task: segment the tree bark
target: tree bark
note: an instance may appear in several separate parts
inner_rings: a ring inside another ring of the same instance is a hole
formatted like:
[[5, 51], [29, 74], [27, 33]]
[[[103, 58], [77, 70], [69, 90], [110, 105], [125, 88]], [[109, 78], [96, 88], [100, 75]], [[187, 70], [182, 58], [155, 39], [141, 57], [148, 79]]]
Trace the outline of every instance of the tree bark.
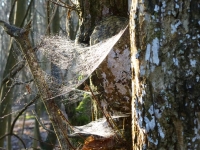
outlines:
[[81, 13], [79, 15], [80, 23], [80, 27], [77, 36], [76, 40], [81, 43], [85, 43], [89, 44], [90, 40], [90, 37], [96, 25], [104, 18], [110, 16], [115, 16], [128, 17], [127, 14], [128, 4], [127, 0], [121, 0], [116, 2], [115, 0], [106, 0], [102, 1], [90, 0], [78, 0], [79, 2], [80, 8]]
[[132, 2], [130, 17], [130, 36], [131, 40], [132, 80], [132, 128], [133, 148], [134, 150], [145, 149], [174, 149], [178, 150], [191, 149], [200, 149], [199, 126], [199, 102], [200, 98], [199, 89], [200, 85], [199, 78], [199, 73], [200, 69], [198, 63], [199, 57], [199, 38], [200, 14], [199, 3], [197, 0], [185, 1], [181, 0], [177, 1], [148, 1], [136, 0]]

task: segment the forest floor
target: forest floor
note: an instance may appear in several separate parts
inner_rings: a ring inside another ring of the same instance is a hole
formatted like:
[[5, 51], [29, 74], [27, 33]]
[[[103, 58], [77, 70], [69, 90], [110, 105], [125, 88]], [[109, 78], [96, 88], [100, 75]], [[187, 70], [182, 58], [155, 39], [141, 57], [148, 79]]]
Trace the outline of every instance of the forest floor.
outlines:
[[[17, 121], [14, 129], [14, 133], [18, 135], [23, 141], [26, 145], [27, 148], [31, 148], [33, 144], [34, 140], [38, 141], [37, 137], [35, 140], [34, 135], [34, 133], [35, 119], [29, 119], [24, 121], [23, 119], [19, 119], [21, 120]], [[17, 138], [13, 136], [12, 139], [12, 149], [14, 150], [18, 150], [23, 148], [23, 146], [19, 140], [18, 138], [17, 140]], [[44, 140], [47, 134], [46, 130], [43, 129], [43, 127], [39, 127], [41, 138]], [[47, 119], [43, 119], [44, 125], [48, 128], [50, 123]]]
[[[35, 138], [34, 135], [35, 120], [34, 115], [33, 117], [31, 110], [32, 112], [33, 108], [29, 108], [26, 112], [26, 113], [19, 117], [19, 118], [16, 123], [14, 127], [14, 134], [15, 134], [21, 138], [21, 139], [25, 144], [28, 149], [29, 150], [33, 149], [33, 144], [34, 140], [38, 143], [38, 147], [36, 148], [39, 148], [39, 142], [38, 138]], [[24, 147], [22, 143], [21, 143], [19, 139], [14, 136], [12, 136], [11, 139], [12, 146], [12, 150], [19, 150], [24, 149]], [[49, 128], [50, 126], [50, 122], [47, 114], [43, 113], [41, 116], [41, 120], [45, 126], [45, 127]], [[44, 128], [39, 125], [40, 136], [41, 136], [42, 141], [46, 141], [45, 140], [48, 133]], [[14, 106], [13, 111], [19, 110], [19, 107], [15, 107]], [[12, 115], [13, 119], [12, 119], [13, 121], [15, 116], [16, 118], [16, 115]], [[3, 147], [6, 147], [6, 142], [5, 140], [5, 146]]]

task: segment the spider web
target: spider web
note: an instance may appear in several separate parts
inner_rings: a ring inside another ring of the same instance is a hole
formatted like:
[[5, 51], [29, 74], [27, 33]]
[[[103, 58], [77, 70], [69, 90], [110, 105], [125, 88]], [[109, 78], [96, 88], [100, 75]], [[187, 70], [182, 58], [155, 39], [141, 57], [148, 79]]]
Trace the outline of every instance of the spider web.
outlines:
[[[93, 121], [85, 125], [81, 126], [75, 126], [73, 127], [74, 133], [73, 133], [69, 136], [77, 136], [81, 134], [84, 135], [94, 135], [102, 137], [110, 137], [115, 135], [118, 131], [114, 131], [113, 128], [111, 128], [106, 118], [101, 118], [95, 121]], [[112, 116], [111, 118], [114, 120], [116, 120], [120, 118], [127, 117], [129, 116], [127, 115], [119, 115], [117, 116]]]
[[92, 73], [101, 63], [103, 61], [110, 51], [120, 38], [126, 29], [127, 27], [126, 28], [122, 30], [116, 35], [110, 38], [95, 45], [86, 47], [86, 46], [78, 44], [76, 44], [72, 41], [65, 37], [59, 36], [45, 37], [41, 43], [39, 51], [40, 51], [53, 63], [61, 69], [65, 71], [65, 76], [63, 82], [62, 80], [62, 85], [58, 85], [57, 86], [58, 82], [51, 82], [57, 80], [52, 77], [53, 76], [47, 75], [46, 74], [47, 82], [51, 83], [50, 87], [56, 89], [57, 93], [54, 98], [58, 96], [64, 95], [73, 90], [85, 81]]

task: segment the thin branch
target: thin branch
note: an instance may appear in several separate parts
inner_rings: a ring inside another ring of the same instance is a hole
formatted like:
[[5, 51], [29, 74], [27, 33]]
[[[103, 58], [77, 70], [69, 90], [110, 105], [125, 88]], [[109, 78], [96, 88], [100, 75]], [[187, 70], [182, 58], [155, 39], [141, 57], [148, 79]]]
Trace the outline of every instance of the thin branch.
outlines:
[[13, 86], [16, 85], [26, 84], [30, 83], [34, 81], [35, 80], [31, 79], [29, 80], [24, 82], [20, 81], [15, 81], [17, 80], [14, 81]]
[[21, 142], [25, 149], [26, 149], [26, 146], [23, 140], [17, 135], [13, 133], [8, 133], [0, 137], [0, 140], [6, 137], [7, 136], [14, 136], [18, 139], [20, 140], [18, 141], [22, 141]]
[[15, 118], [12, 124], [10, 129], [10, 133], [13, 133], [13, 130], [16, 122], [20, 116], [21, 115], [22, 115], [24, 111], [36, 101], [40, 96], [38, 95], [28, 103], [18, 114]]
[[[47, 20], [47, 24], [48, 24], [47, 28], [45, 32], [45, 35], [50, 35], [50, 30], [51, 32], [50, 25], [50, 2], [48, 1], [46, 1], [46, 6]], [[54, 16], [54, 15], [53, 14], [53, 16]]]
[[[15, 85], [25, 84], [29, 83], [33, 81], [33, 79], [29, 80], [25, 82], [21, 82], [17, 81], [19, 82], [14, 81], [12, 78], [8, 79], [14, 82], [10, 85], [12, 86], [7, 86], [7, 88], [9, 88], [5, 94], [5, 97], [4, 95], [3, 99], [0, 100], [0, 104], [4, 101], [11, 90]], [[6, 83], [7, 83], [7, 82], [6, 81]], [[1, 86], [1, 88], [2, 88], [2, 87]], [[4, 115], [4, 117], [5, 117], [5, 116]]]
[[15, 65], [14, 66], [10, 72], [10, 73], [6, 75], [4, 79], [2, 81], [1, 86], [2, 88], [2, 85], [6, 83], [7, 82], [17, 74], [25, 65], [25, 61], [21, 61], [19, 62]]
[[43, 124], [34, 110], [32, 110], [32, 112], [39, 124], [39, 125], [43, 127], [43, 129], [45, 129], [47, 131], [55, 134], [56, 133], [52, 130], [46, 128], [44, 124]]
[[27, 18], [28, 12], [30, 11], [32, 3], [33, 3], [33, 0], [31, 0], [31, 1], [28, 7], [25, 15], [20, 25], [20, 27], [22, 27], [24, 23], [26, 18]]
[[73, 6], [71, 6], [67, 4], [66, 4], [63, 2], [59, 0], [61, 2], [65, 4], [66, 5], [63, 5], [59, 3], [52, 0], [48, 0], [51, 2], [57, 5], [71, 10], [75, 10], [75, 11], [79, 12], [79, 7], [77, 5], [73, 4]]
[[12, 25], [13, 21], [14, 23], [13, 18], [15, 17], [12, 17], [13, 13], [15, 9], [15, 7], [17, 0], [14, 0], [14, 1], [12, 5], [11, 10], [9, 16], [9, 21]]
[[[44, 143], [48, 145], [52, 145], [52, 144], [45, 142], [41, 140], [36, 139], [30, 136], [28, 137], [39, 142]], [[56, 148], [62, 149], [60, 147], [55, 145], [55, 147], [58, 147]]]
[[9, 88], [5, 94], [6, 95], [2, 98], [4, 99], [0, 99], [0, 106], [1, 104], [5, 99], [11, 90], [14, 86], [9, 86], [11, 87], [7, 87]]
[[14, 136], [20, 140], [26, 150], [26, 146], [23, 140], [17, 135], [13, 133], [13, 130], [16, 122], [21, 114], [31, 105], [39, 98], [39, 95], [37, 95], [34, 99], [27, 104], [18, 114], [15, 118], [11, 126], [10, 131], [10, 132], [6, 134], [1, 137], [0, 136], [0, 140], [6, 137], [7, 136]]

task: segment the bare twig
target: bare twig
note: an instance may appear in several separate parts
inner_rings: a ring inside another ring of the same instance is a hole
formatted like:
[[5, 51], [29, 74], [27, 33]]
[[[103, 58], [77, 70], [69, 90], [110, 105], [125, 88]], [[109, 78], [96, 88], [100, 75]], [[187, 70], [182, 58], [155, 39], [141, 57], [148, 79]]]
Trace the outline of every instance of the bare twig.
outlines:
[[25, 61], [21, 61], [19, 62], [11, 69], [10, 73], [6, 75], [6, 76], [2, 81], [1, 86], [7, 82], [17, 74], [25, 65]]
[[17, 135], [13, 133], [8, 133], [6, 134], [1, 137], [0, 136], [0, 140], [6, 137], [7, 136], [14, 136], [19, 139], [20, 143], [21, 142], [25, 149], [26, 149], [26, 146], [23, 140]]
[[39, 98], [39, 95], [37, 95], [34, 99], [27, 104], [18, 114], [15, 118], [11, 126], [10, 131], [10, 132], [6, 134], [1, 137], [0, 136], [0, 140], [6, 137], [7, 136], [14, 136], [20, 140], [26, 150], [26, 146], [22, 139], [17, 135], [13, 133], [13, 130], [16, 122], [21, 114], [31, 105]]
[[19, 81], [15, 80], [13, 83], [13, 87], [15, 85], [27, 84], [30, 83], [34, 81], [35, 80], [31, 79], [30, 80], [23, 82], [24, 81]]
[[60, 2], [64, 4], [64, 5], [61, 4], [52, 0], [48, 0], [51, 1], [53, 3], [57, 5], [68, 9], [73, 10], [79, 13], [80, 9], [79, 11], [79, 6], [78, 6], [73, 3], [72, 2], [72, 6], [69, 5], [59, 0]]
[[11, 87], [7, 87], [9, 88], [5, 94], [5, 96], [1, 99], [0, 100], [0, 106], [1, 104], [5, 99], [13, 87], [14, 86], [9, 86]]
[[47, 19], [47, 23], [48, 25], [45, 33], [46, 35], [50, 35], [50, 29], [51, 31], [50, 26], [50, 2], [48, 1], [46, 1], [46, 9]]
[[[36, 139], [30, 136], [28, 137], [39, 142], [44, 143], [48, 145], [52, 145], [52, 144], [44, 142], [44, 141]], [[56, 147], [60, 149], [62, 149], [58, 146], [54, 146]]]
[[25, 15], [20, 25], [20, 27], [22, 27], [25, 21], [25, 19], [26, 19], [29, 12], [31, 8], [31, 6], [34, 0], [31, 0], [31, 1], [28, 7]]
[[32, 112], [36, 119], [40, 125], [41, 127], [42, 125], [43, 129], [45, 129], [47, 131], [55, 134], [55, 132], [54, 131], [47, 128], [46, 127], [41, 121], [40, 119], [34, 110], [32, 110]]
[[28, 103], [18, 114], [15, 118], [12, 124], [10, 129], [10, 133], [13, 133], [13, 131], [15, 124], [18, 119], [20, 115], [22, 115], [23, 112], [37, 100], [40, 96], [38, 95]]

